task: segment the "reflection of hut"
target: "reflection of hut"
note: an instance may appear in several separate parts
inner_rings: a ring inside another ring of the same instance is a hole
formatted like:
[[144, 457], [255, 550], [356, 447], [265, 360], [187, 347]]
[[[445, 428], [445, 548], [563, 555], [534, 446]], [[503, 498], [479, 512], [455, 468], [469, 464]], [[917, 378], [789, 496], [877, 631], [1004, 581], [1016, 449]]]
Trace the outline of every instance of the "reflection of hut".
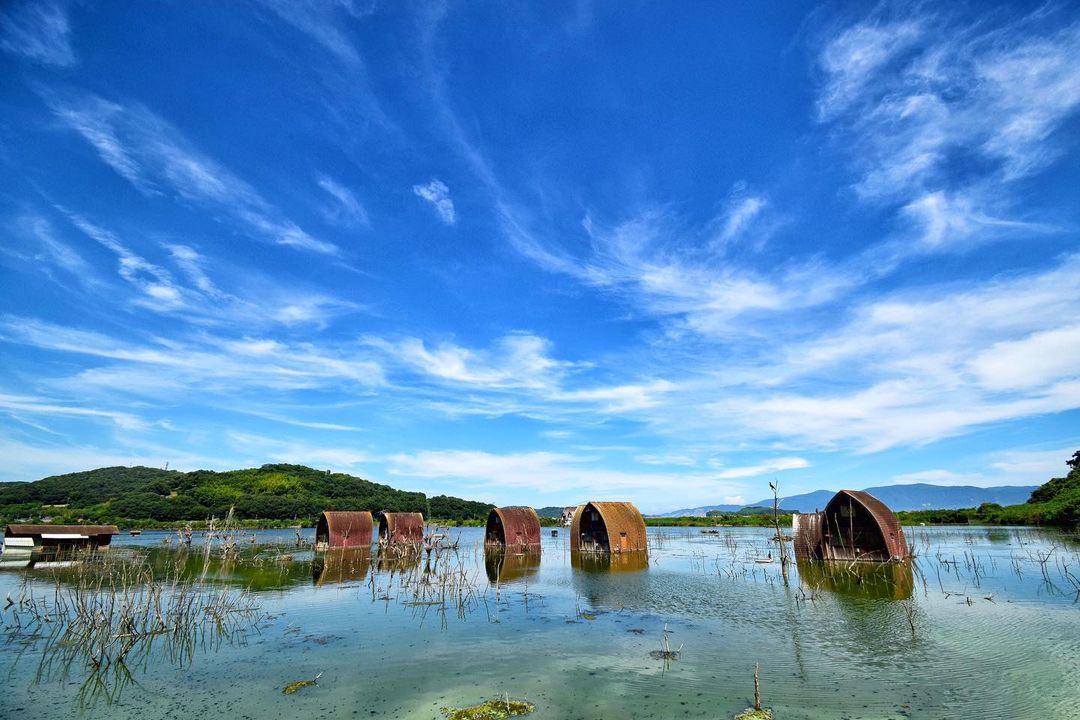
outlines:
[[488, 515], [485, 534], [485, 545], [502, 547], [508, 552], [537, 552], [540, 548], [540, 521], [536, 512], [530, 507], [503, 507], [492, 509]]
[[420, 545], [399, 543], [395, 545], [380, 548], [375, 558], [375, 566], [377, 571], [391, 573], [395, 572], [404, 573], [419, 567], [420, 561], [424, 553]]
[[861, 560], [884, 561], [906, 559], [910, 554], [899, 522], [895, 514], [878, 499], [863, 491], [841, 490], [831, 499], [822, 512], [796, 515], [793, 521], [795, 553], [797, 558], [812, 558], [828, 560]]
[[644, 552], [648, 550], [644, 519], [634, 505], [628, 502], [590, 502], [578, 508], [572, 520], [570, 538], [572, 552]]
[[370, 547], [372, 542], [373, 526], [372, 513], [365, 511], [325, 511], [320, 516], [317, 523], [315, 540], [317, 549], [336, 548], [349, 548]]
[[413, 544], [419, 544], [423, 542], [424, 534], [424, 519], [421, 513], [384, 512], [379, 516], [379, 542], [384, 545]]
[[367, 575], [370, 565], [371, 551], [367, 546], [360, 548], [335, 549], [315, 557], [312, 564], [312, 577], [314, 585], [318, 586], [353, 581], [362, 581]]
[[4, 551], [41, 548], [50, 549], [104, 548], [110, 545], [113, 536], [119, 534], [118, 527], [111, 525], [44, 525], [12, 524], [4, 527]]
[[888, 563], [830, 563], [799, 558], [797, 565], [799, 576], [806, 585], [814, 590], [827, 591], [840, 595], [859, 598], [895, 600], [903, 600], [911, 597], [914, 587], [914, 579], [911, 564], [906, 562]]
[[513, 553], [507, 553], [495, 546], [488, 546], [485, 551], [485, 565], [488, 578], [491, 583], [503, 584], [535, 575], [538, 571], [540, 566], [540, 554], [535, 552]]
[[646, 552], [635, 551], [622, 553], [571, 553], [571, 565], [573, 569], [597, 573], [637, 572], [648, 568], [648, 556]]

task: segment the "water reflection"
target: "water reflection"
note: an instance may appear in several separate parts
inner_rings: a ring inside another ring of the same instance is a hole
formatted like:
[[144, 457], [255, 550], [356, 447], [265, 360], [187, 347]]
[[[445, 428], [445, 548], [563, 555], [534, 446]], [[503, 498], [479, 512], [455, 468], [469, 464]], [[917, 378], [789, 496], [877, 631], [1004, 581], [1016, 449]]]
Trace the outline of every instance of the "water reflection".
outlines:
[[537, 575], [540, 567], [541, 556], [539, 551], [524, 553], [507, 553], [499, 548], [487, 547], [485, 551], [485, 564], [488, 580], [494, 584], [505, 584]]
[[799, 559], [797, 563], [799, 575], [805, 585], [815, 591], [827, 591], [836, 595], [872, 599], [904, 600], [911, 597], [915, 585], [911, 564], [906, 562], [871, 563], [867, 562], [836, 562]]
[[312, 578], [314, 586], [319, 586], [349, 582], [359, 582], [365, 579], [369, 571], [371, 563], [371, 553], [370, 548], [361, 548], [345, 549], [330, 549], [323, 553], [317, 554], [312, 563]]
[[571, 553], [571, 566], [576, 570], [599, 573], [618, 572], [636, 572], [648, 569], [648, 554], [644, 552], [627, 552], [623, 553]]

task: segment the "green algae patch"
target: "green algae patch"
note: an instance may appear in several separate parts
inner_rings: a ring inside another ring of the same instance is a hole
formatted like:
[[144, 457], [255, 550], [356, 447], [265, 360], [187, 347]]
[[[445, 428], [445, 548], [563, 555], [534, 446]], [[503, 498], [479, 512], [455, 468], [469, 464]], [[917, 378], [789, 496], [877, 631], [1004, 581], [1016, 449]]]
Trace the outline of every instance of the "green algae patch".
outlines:
[[535, 711], [535, 704], [526, 701], [503, 698], [496, 698], [474, 706], [457, 709], [442, 708], [448, 720], [501, 720], [511, 717], [527, 715]]
[[749, 708], [735, 717], [735, 720], [774, 720], [774, 716], [771, 710], [767, 709], [756, 710], [752, 708]]
[[322, 673], [320, 673], [312, 679], [296, 681], [286, 686], [283, 690], [283, 694], [288, 695], [294, 694], [304, 687], [312, 686], [316, 686], [318, 680]]

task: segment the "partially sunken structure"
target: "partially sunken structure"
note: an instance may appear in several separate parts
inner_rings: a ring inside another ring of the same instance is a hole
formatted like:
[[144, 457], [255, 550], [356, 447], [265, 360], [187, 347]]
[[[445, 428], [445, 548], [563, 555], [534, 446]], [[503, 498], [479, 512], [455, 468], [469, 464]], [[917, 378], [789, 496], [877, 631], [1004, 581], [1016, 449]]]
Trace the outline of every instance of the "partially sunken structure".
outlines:
[[628, 502], [591, 502], [578, 507], [571, 524], [570, 540], [572, 552], [604, 553], [646, 552], [648, 548], [644, 519], [635, 506]]
[[316, 528], [316, 549], [339, 548], [352, 548], [371, 547], [373, 534], [373, 518], [371, 513], [366, 511], [325, 511], [319, 517]]
[[119, 529], [112, 525], [55, 525], [9, 524], [4, 529], [4, 551], [19, 549], [29, 550], [41, 548], [50, 549], [103, 548], [110, 545], [113, 536], [119, 534]]
[[851, 561], [862, 560], [882, 562], [907, 559], [910, 554], [901, 526], [895, 514], [880, 500], [863, 491], [841, 490], [829, 502], [822, 512], [793, 515], [794, 546], [796, 558]]
[[385, 512], [380, 514], [379, 523], [379, 543], [383, 545], [397, 545], [401, 544], [418, 545], [422, 543], [424, 538], [424, 519], [422, 513]]
[[540, 537], [541, 529], [539, 517], [532, 507], [502, 507], [492, 509], [488, 516], [485, 534], [485, 546], [491, 549], [500, 548], [510, 553], [539, 552], [541, 541]]

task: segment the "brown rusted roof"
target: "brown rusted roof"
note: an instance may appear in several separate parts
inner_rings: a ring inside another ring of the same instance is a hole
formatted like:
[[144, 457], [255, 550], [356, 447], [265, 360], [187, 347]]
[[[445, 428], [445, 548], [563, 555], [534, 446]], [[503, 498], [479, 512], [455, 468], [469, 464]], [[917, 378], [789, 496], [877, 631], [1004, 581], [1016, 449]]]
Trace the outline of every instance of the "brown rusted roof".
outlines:
[[539, 548], [541, 531], [539, 518], [533, 507], [513, 506], [492, 509], [488, 517], [485, 534], [485, 544], [494, 544], [501, 545], [511, 550], [516, 549]]
[[344, 548], [355, 547], [368, 547], [372, 544], [373, 522], [372, 514], [367, 511], [326, 511], [321, 514], [316, 527], [316, 544], [325, 542], [330, 547]]
[[119, 529], [113, 525], [62, 525], [40, 524], [10, 524], [5, 527], [5, 536], [9, 537], [38, 535], [43, 534], [74, 534], [92, 536], [106, 535], [110, 536], [119, 534]]
[[843, 500], [849, 498], [860, 505], [872, 516], [882, 533], [891, 559], [897, 560], [909, 557], [909, 551], [900, 522], [894, 512], [881, 501], [872, 495], [864, 491], [850, 490], [840, 490], [828, 503], [824, 511], [827, 515], [833, 506]]
[[[644, 519], [635, 506], [628, 502], [590, 502], [579, 507], [575, 513], [571, 527], [571, 551], [580, 551], [580, 525], [583, 514], [590, 507], [596, 510], [601, 516], [608, 536], [608, 547], [613, 552], [624, 552], [647, 551], [648, 547]], [[625, 541], [621, 538], [625, 533]]]
[[379, 527], [379, 541], [392, 544], [403, 543], [422, 543], [424, 536], [424, 519], [421, 513], [384, 512], [380, 514]]

